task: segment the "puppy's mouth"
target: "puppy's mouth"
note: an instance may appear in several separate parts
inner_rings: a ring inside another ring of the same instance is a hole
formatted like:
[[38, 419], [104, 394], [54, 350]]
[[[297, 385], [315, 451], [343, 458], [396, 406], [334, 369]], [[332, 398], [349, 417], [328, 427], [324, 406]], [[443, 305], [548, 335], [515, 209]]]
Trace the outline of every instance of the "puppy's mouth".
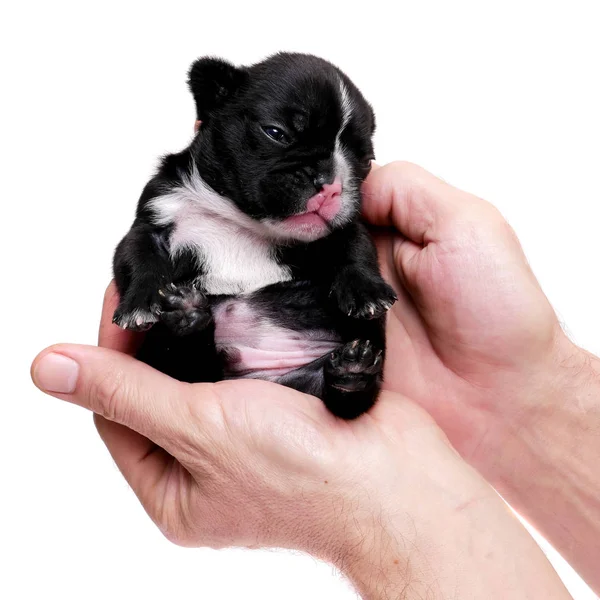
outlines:
[[329, 228], [329, 225], [338, 214], [341, 208], [342, 186], [341, 179], [337, 178], [330, 184], [325, 184], [321, 190], [315, 195], [308, 199], [306, 206], [306, 211], [286, 218], [282, 223], [283, 228], [291, 233], [298, 232], [317, 234]]

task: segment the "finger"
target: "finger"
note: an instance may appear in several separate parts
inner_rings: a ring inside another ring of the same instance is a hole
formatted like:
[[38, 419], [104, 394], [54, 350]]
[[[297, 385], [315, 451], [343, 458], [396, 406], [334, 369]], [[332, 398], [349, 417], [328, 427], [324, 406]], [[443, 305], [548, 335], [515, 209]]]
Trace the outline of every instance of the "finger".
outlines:
[[134, 355], [140, 344], [144, 334], [142, 334], [122, 329], [112, 322], [113, 315], [119, 303], [119, 294], [116, 286], [114, 280], [109, 284], [105, 292], [99, 329], [98, 341], [98, 345], [107, 348], [119, 351], [127, 354]]
[[[184, 442], [195, 432], [189, 431], [189, 423], [191, 396], [190, 385], [179, 382], [122, 353], [107, 349], [90, 346], [64, 344], [48, 348], [34, 359], [31, 371], [33, 381], [41, 390], [55, 397], [85, 407], [109, 420], [125, 426], [152, 440], [171, 454], [176, 455], [181, 448], [180, 440]], [[201, 386], [196, 386], [197, 393]]]
[[133, 430], [95, 414], [94, 419], [96, 427], [101, 438], [107, 447], [117, 466], [144, 506], [152, 517], [151, 502], [160, 492], [161, 482], [168, 473], [169, 467], [174, 464], [175, 459], [156, 444]]
[[406, 238], [399, 237], [393, 241], [393, 257], [394, 263], [397, 267], [397, 274], [404, 288], [412, 289], [411, 283], [415, 280], [416, 275], [419, 271], [420, 263], [425, 258], [424, 254], [429, 250]]
[[370, 223], [379, 226], [393, 226], [403, 235], [414, 243], [425, 245], [430, 242], [440, 240], [449, 222], [455, 221], [474, 203], [484, 203], [484, 201], [453, 187], [416, 165], [404, 162], [394, 162], [373, 171], [366, 180], [363, 186], [363, 214]]

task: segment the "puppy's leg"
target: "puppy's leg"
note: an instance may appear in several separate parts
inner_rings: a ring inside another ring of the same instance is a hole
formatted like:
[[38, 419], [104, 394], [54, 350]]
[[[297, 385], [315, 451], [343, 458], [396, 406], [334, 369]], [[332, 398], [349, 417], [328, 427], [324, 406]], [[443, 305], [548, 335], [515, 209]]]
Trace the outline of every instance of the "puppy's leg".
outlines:
[[170, 284], [164, 289], [160, 288], [161, 309], [160, 320], [146, 333], [135, 357], [158, 370], [180, 381], [189, 383], [214, 382], [224, 379], [223, 363], [215, 345], [215, 326], [209, 299], [192, 286]]
[[158, 370], [180, 381], [189, 383], [208, 382], [215, 382], [223, 379], [223, 372], [221, 363], [214, 344], [214, 328], [212, 324], [200, 331], [196, 331], [184, 336], [174, 335], [165, 324], [160, 321], [147, 332], [135, 357]]
[[383, 350], [377, 350], [369, 340], [355, 340], [337, 348], [334, 352], [278, 378], [276, 382], [305, 393], [320, 397], [331, 412], [337, 416], [346, 419], [353, 419], [368, 411], [375, 403], [381, 386], [383, 362]]
[[351, 419], [356, 417], [370, 409], [376, 401], [382, 382], [383, 359], [384, 350], [376, 348], [370, 340], [361, 340], [357, 339], [344, 345], [332, 353], [324, 366], [324, 380], [323, 401], [333, 414], [346, 419]]
[[329, 358], [329, 354], [322, 357], [275, 379], [274, 382], [317, 397], [322, 399], [325, 387], [324, 374], [324, 367]]
[[320, 397], [331, 412], [337, 416], [346, 419], [356, 418], [371, 408], [376, 401], [381, 387], [385, 354], [384, 318], [364, 321], [349, 318], [339, 329], [345, 341], [332, 352], [304, 366], [278, 378], [277, 382], [300, 391]]
[[146, 223], [137, 221], [119, 244], [114, 254], [113, 267], [116, 283], [120, 296], [120, 301], [112, 320], [121, 327], [139, 331], [146, 330], [159, 320], [161, 299], [157, 291], [173, 279], [173, 269], [166, 246], [167, 232], [158, 229]]
[[148, 223], [137, 221], [118, 246], [114, 258], [114, 270], [116, 283], [120, 294], [120, 302], [112, 320], [121, 327], [139, 331], [147, 330], [159, 320], [165, 323], [172, 332], [178, 335], [185, 335], [204, 328], [212, 321], [210, 309], [206, 296], [195, 287], [186, 284], [199, 275], [192, 253], [180, 252], [174, 265], [168, 251], [168, 230], [155, 227]]
[[329, 259], [326, 264], [328, 282], [330, 286], [330, 297], [344, 315], [357, 319], [378, 319], [393, 305], [397, 298], [395, 292], [382, 278], [379, 268], [375, 246], [365, 226], [358, 222], [332, 234], [321, 243], [325, 247], [319, 248], [320, 241], [313, 246], [322, 256], [325, 252]]

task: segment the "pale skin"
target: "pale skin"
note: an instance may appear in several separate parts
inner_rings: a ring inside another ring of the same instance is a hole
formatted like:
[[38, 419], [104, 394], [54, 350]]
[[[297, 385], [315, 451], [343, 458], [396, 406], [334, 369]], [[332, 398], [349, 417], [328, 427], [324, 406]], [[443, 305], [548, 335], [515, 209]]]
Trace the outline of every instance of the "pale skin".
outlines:
[[106, 292], [98, 347], [63, 344], [46, 349], [33, 361], [32, 372], [35, 384], [50, 395], [93, 410], [100, 435], [149, 515], [170, 540], [185, 546], [277, 546], [303, 550], [338, 566], [354, 583], [364, 598], [569, 598], [545, 556], [491, 488], [486, 479], [557, 547], [594, 589], [600, 590], [600, 467], [600, 361], [572, 344], [563, 333], [556, 317], [529, 268], [514, 233], [492, 205], [452, 187], [412, 164], [396, 163], [374, 170], [364, 186], [366, 220], [390, 229], [377, 234], [382, 270], [401, 298], [389, 313], [385, 391], [372, 412], [348, 423], [332, 417], [318, 399], [260, 380], [189, 385], [174, 381], [131, 358], [136, 337], [113, 326], [110, 318], [118, 300], [113, 285]]

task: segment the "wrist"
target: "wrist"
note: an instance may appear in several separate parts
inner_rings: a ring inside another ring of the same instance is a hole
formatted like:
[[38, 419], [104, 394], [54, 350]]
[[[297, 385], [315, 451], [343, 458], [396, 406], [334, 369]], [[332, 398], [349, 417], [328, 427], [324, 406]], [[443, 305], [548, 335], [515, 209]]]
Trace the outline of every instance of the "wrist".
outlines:
[[388, 488], [383, 496], [371, 494], [368, 505], [353, 511], [351, 519], [347, 519], [343, 531], [343, 541], [329, 560], [351, 581], [363, 598], [373, 599], [397, 597], [403, 589], [407, 597], [424, 597], [434, 589], [443, 598], [442, 591], [453, 584], [453, 574], [459, 567], [460, 547], [469, 544], [472, 515], [476, 512], [475, 505], [485, 505], [496, 500], [492, 491], [486, 488], [458, 482], [456, 477], [458, 494], [454, 489], [448, 494], [431, 482], [415, 483], [412, 490]]
[[[456, 589], [464, 589], [466, 596], [477, 597], [471, 590], [477, 561], [487, 562], [496, 549], [498, 533], [516, 526], [510, 536], [527, 535], [509, 513], [501, 499], [458, 455], [438, 432], [426, 425], [404, 432], [377, 456], [369, 456], [367, 462], [376, 465], [365, 477], [348, 481], [344, 492], [335, 502], [336, 523], [329, 528], [334, 532], [320, 557], [333, 564], [350, 579], [364, 598], [374, 599], [396, 597], [403, 591], [407, 597], [445, 597]], [[489, 585], [489, 577], [482, 577], [481, 581]], [[399, 446], [403, 449], [401, 458], [397, 457]], [[481, 590], [481, 597], [486, 597], [485, 585]], [[516, 542], [509, 540], [506, 547], [514, 546]]]
[[314, 529], [318, 534], [313, 540], [319, 547], [303, 548], [336, 566], [352, 581], [363, 598], [373, 600], [394, 597], [524, 597], [564, 598], [568, 596], [541, 550], [491, 487], [458, 455], [432, 419], [416, 406], [396, 394], [380, 399], [388, 404], [384, 419], [378, 420], [376, 411], [370, 415], [369, 429], [377, 432], [375, 438], [362, 439], [360, 459], [347, 454], [335, 466], [340, 479], [329, 479], [328, 511], [319, 511], [321, 518]]
[[[488, 413], [485, 428], [489, 433], [479, 455], [473, 457], [473, 463], [496, 488], [503, 493], [508, 485], [515, 485], [514, 477], [517, 465], [524, 478], [532, 478], [542, 467], [541, 462], [556, 464], [565, 458], [565, 448], [577, 443], [587, 411], [597, 412], [600, 398], [600, 360], [574, 344], [561, 330], [557, 335], [551, 352], [541, 358], [518, 384], [504, 391], [504, 398], [498, 398], [496, 411]], [[553, 447], [560, 455], [551, 458]]]
[[478, 436], [464, 454], [467, 459], [493, 485], [498, 489], [498, 482], [503, 476], [504, 471], [512, 471], [517, 463], [521, 465], [532, 450], [530, 435], [536, 438], [542, 424], [550, 425], [560, 420], [564, 403], [579, 376], [584, 362], [583, 351], [571, 342], [557, 323], [554, 337], [546, 349], [530, 360], [524, 360], [518, 371], [505, 373], [496, 379], [485, 396], [484, 410], [475, 410], [479, 427], [485, 437]]
[[600, 534], [600, 483], [597, 464], [600, 429], [600, 359], [573, 344], [563, 333], [545, 371], [540, 371], [526, 395], [520, 400], [521, 410], [508, 411], [501, 417], [487, 422], [486, 452], [481, 452], [474, 463], [486, 478], [513, 507], [545, 536], [593, 587], [600, 588], [597, 566]]
[[[487, 469], [486, 474], [497, 476], [514, 474], [517, 463], [523, 476], [532, 480], [538, 475], [550, 469], [555, 472], [564, 465], [569, 472], [575, 467], [579, 453], [578, 449], [583, 441], [582, 434], [600, 421], [600, 362], [598, 358], [577, 346], [563, 334], [557, 340], [552, 357], [547, 361], [545, 369], [540, 369], [532, 379], [532, 383], [520, 402], [520, 410], [514, 410], [511, 415], [503, 417], [502, 424], [496, 423], [502, 437], [503, 451], [496, 453], [497, 458], [491, 470]], [[514, 481], [509, 477], [506, 483], [514, 486]], [[512, 460], [518, 456], [519, 461]]]
[[549, 598], [568, 598], [563, 586], [542, 552], [496, 493], [464, 464], [454, 468], [450, 477], [446, 471], [442, 488], [439, 479], [415, 482], [412, 490], [388, 490], [378, 503], [371, 502], [363, 511], [356, 511], [345, 527], [346, 540], [331, 561], [348, 577], [365, 600], [378, 600], [395, 597], [418, 598], [474, 597]]

